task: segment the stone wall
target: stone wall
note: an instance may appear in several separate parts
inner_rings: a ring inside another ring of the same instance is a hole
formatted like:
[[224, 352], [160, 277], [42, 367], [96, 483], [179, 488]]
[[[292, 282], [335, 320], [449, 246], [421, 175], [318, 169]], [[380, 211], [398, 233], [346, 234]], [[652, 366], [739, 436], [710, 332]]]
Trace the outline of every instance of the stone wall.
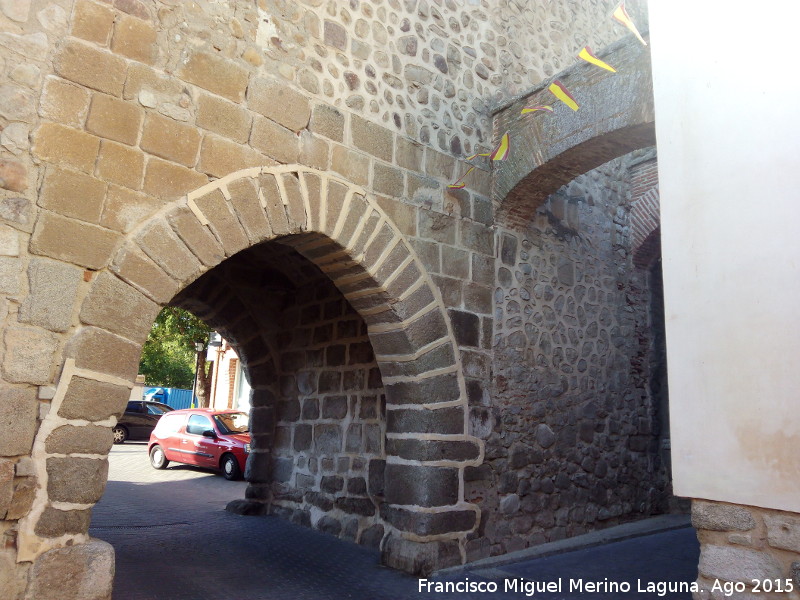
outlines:
[[[800, 518], [794, 513], [706, 500], [693, 500], [692, 505], [692, 524], [696, 528], [701, 545], [698, 584], [703, 591], [695, 596], [699, 600], [734, 598], [795, 599], [800, 597]], [[753, 589], [758, 581], [760, 589]]]
[[347, 539], [377, 548], [383, 537], [384, 526], [377, 513], [383, 494], [383, 476], [385, 465], [385, 393], [364, 322], [328, 279], [320, 273], [321, 280], [296, 290], [291, 307], [274, 316], [281, 327], [275, 336], [275, 345], [279, 350], [279, 393], [272, 468], [273, 490], [271, 512]]
[[482, 400], [491, 407], [495, 426], [487, 438], [486, 463], [467, 472], [468, 497], [479, 504], [484, 516], [479, 533], [471, 543], [471, 558], [511, 551], [657, 513], [665, 509], [667, 476], [659, 458], [657, 413], [648, 390], [651, 336], [646, 273], [633, 268], [630, 247], [628, 169], [632, 159], [629, 155], [582, 176], [550, 198], [525, 230], [499, 230], [492, 389]]

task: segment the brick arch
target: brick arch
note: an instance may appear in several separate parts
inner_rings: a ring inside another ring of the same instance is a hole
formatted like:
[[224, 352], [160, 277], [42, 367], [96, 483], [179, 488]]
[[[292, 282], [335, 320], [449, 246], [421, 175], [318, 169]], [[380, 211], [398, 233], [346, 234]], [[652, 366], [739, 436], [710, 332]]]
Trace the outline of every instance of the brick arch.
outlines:
[[[655, 144], [654, 114], [649, 47], [644, 47], [632, 36], [627, 36], [598, 55], [618, 71], [614, 74], [584, 63], [578, 64], [556, 76], [576, 99], [580, 107], [578, 111], [573, 111], [555, 99], [548, 89], [550, 80], [525, 96], [502, 108], [495, 114], [494, 129], [496, 138], [508, 131], [510, 138], [510, 158], [494, 170], [492, 198], [495, 204], [498, 223], [512, 227], [525, 226], [548, 196], [577, 177], [617, 157]], [[521, 116], [521, 109], [527, 105], [552, 105], [555, 110], [553, 114], [538, 112]]]
[[[81, 326], [66, 345], [64, 366], [53, 402], [36, 438], [33, 453], [41, 484], [31, 511], [20, 523], [20, 560], [31, 560], [49, 549], [87, 541], [88, 511], [102, 494], [107, 474], [108, 431], [123, 408], [136, 373], [141, 346], [159, 309], [202, 274], [243, 249], [272, 239], [287, 243], [326, 273], [366, 323], [387, 395], [387, 424], [384, 520], [391, 526], [382, 546], [384, 563], [410, 571], [423, 572], [438, 566], [462, 562], [467, 534], [477, 527], [479, 510], [464, 499], [464, 468], [482, 463], [483, 442], [467, 434], [467, 395], [456, 342], [441, 296], [409, 243], [365, 190], [327, 173], [296, 165], [244, 169], [204, 186], [140, 224], [127, 237], [108, 267], [97, 273], [80, 310]], [[255, 380], [254, 395], [269, 394], [267, 387]]]

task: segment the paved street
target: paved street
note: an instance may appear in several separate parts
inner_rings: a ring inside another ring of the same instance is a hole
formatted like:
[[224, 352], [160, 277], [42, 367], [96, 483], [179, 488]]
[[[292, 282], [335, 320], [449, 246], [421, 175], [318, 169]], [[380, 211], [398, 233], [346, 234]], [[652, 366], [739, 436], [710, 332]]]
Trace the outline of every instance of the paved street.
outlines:
[[[273, 518], [237, 516], [223, 510], [229, 500], [244, 497], [245, 482], [230, 482], [214, 472], [173, 464], [164, 472], [150, 468], [144, 443], [131, 442], [112, 448], [107, 493], [94, 509], [91, 534], [115, 546], [117, 571], [114, 600], [267, 600], [312, 598], [318, 600], [360, 599], [478, 599], [527, 597], [522, 586], [531, 581], [561, 583], [561, 591], [535, 592], [532, 596], [549, 600], [580, 598], [603, 600], [609, 598], [691, 598], [690, 594], [637, 593], [637, 581], [694, 581], [698, 551], [693, 529], [682, 528], [549, 557], [519, 560], [513, 564], [475, 566], [432, 578], [439, 582], [496, 583], [497, 593], [473, 592], [436, 593], [434, 586], [420, 593], [418, 579], [378, 565], [378, 552], [338, 540], [334, 537]], [[632, 591], [578, 593], [570, 589], [570, 580], [628, 582]], [[516, 581], [518, 588], [507, 591], [503, 587]]]

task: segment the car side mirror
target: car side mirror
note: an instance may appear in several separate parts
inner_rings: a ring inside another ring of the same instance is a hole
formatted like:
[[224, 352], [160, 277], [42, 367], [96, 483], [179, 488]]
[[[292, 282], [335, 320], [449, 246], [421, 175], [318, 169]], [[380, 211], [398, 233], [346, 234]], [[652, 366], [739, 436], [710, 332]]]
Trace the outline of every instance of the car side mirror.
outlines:
[[218, 437], [215, 431], [211, 430], [204, 430], [202, 434], [205, 437], [214, 438]]

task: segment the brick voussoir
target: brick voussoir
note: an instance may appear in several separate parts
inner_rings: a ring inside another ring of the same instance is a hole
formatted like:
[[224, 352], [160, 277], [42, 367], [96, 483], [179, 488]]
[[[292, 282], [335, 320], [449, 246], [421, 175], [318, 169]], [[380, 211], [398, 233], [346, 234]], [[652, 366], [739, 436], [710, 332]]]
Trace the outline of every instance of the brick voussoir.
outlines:
[[266, 206], [266, 216], [275, 235], [286, 235], [290, 233], [290, 225], [288, 216], [284, 207], [283, 196], [283, 190], [278, 180], [279, 175], [274, 175], [267, 173], [263, 173], [259, 178], [260, 194], [264, 201]]
[[294, 233], [305, 231], [308, 226], [308, 220], [298, 173], [296, 172], [282, 174], [282, 180], [285, 197], [286, 202], [284, 206], [290, 230]]
[[344, 247], [350, 244], [359, 225], [366, 220], [371, 208], [371, 206], [363, 195], [356, 193], [350, 199], [348, 208], [348, 212], [340, 231], [336, 237], [340, 244]]
[[194, 280], [204, 269], [200, 262], [164, 220], [157, 220], [137, 235], [137, 241], [141, 250], [169, 275], [177, 281]]
[[385, 223], [378, 234], [365, 250], [364, 254], [363, 263], [366, 268], [372, 271], [385, 251], [393, 244], [398, 243], [399, 239], [389, 223]]
[[230, 202], [251, 243], [254, 244], [274, 236], [273, 232], [258, 195], [257, 183], [250, 177], [244, 177], [228, 184], [227, 189], [231, 199]]
[[193, 200], [209, 223], [209, 227], [225, 250], [226, 255], [231, 256], [249, 246], [249, 241], [238, 219], [233, 212], [221, 190], [217, 189]]
[[326, 213], [320, 226], [319, 230], [328, 236], [332, 235], [340, 218], [346, 207], [348, 192], [348, 186], [340, 182], [333, 180], [329, 180], [325, 201], [326, 207]]
[[205, 265], [210, 267], [219, 264], [224, 258], [224, 250], [206, 226], [201, 224], [196, 215], [187, 207], [181, 207], [167, 214], [166, 218], [172, 228], [192, 253]]
[[134, 243], [130, 242], [117, 253], [113, 260], [110, 270], [115, 273], [124, 281], [132, 285], [157, 302], [161, 304], [165, 303], [172, 299], [179, 290], [179, 284], [154, 262]]

